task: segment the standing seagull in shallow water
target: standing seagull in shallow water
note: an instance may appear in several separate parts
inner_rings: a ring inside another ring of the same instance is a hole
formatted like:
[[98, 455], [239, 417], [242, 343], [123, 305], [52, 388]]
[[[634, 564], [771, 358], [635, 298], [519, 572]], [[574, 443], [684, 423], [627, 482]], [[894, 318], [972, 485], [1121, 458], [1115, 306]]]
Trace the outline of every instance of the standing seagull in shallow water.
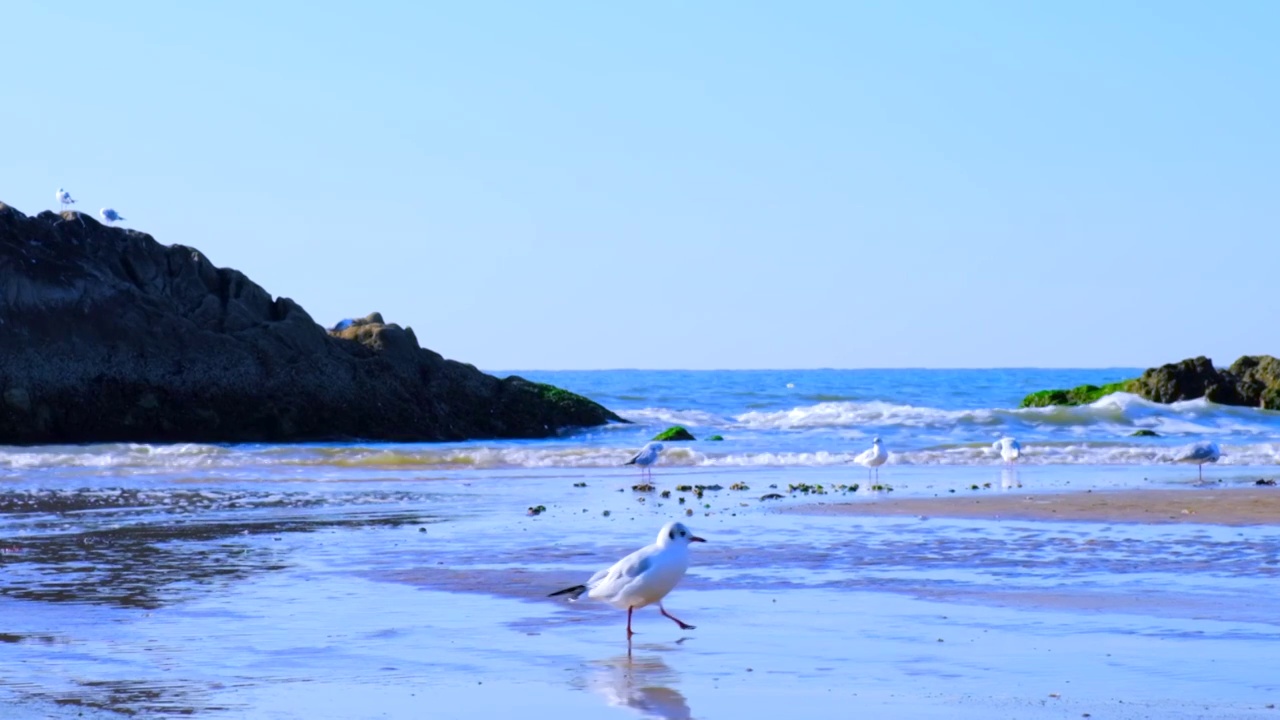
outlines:
[[126, 220], [113, 209], [109, 208], [102, 208], [100, 211], [100, 215], [106, 222], [111, 223]]
[[76, 203], [76, 201], [72, 199], [69, 193], [60, 187], [55, 195], [56, 199], [60, 203], [61, 207], [60, 211], [66, 211], [68, 205]]
[[659, 442], [649, 442], [638, 453], [625, 464], [628, 465], [636, 465], [641, 468], [642, 476], [647, 473], [651, 478], [651, 470], [650, 466], [656, 462], [661, 452], [664, 448], [663, 444]]
[[673, 521], [665, 524], [659, 532], [655, 543], [628, 555], [607, 569], [595, 573], [586, 584], [570, 587], [550, 594], [549, 597], [569, 594], [571, 600], [576, 600], [585, 593], [589, 598], [605, 601], [616, 608], [628, 610], [627, 635], [629, 641], [633, 633], [631, 626], [632, 614], [635, 609], [658, 603], [661, 614], [676, 622], [683, 631], [696, 628], [667, 613], [661, 601], [683, 577], [688, 567], [690, 543], [706, 541], [692, 534], [682, 523]]
[[873, 441], [873, 446], [856, 457], [854, 462], [868, 467], [868, 478], [871, 479], [871, 469], [875, 468], [875, 477], [878, 481], [878, 467], [886, 462], [888, 455], [881, 445], [881, 439], [877, 436]]
[[998, 451], [1005, 463], [1010, 464], [1014, 463], [1019, 459], [1021, 452], [1021, 447], [1017, 440], [1011, 437], [1005, 436], [994, 442], [992, 447]]
[[1221, 456], [1221, 452], [1217, 444], [1213, 442], [1200, 442], [1180, 449], [1174, 458], [1174, 462], [1185, 463], [1194, 463], [1198, 465], [1199, 473], [1199, 479], [1203, 481], [1203, 464], [1217, 461]]

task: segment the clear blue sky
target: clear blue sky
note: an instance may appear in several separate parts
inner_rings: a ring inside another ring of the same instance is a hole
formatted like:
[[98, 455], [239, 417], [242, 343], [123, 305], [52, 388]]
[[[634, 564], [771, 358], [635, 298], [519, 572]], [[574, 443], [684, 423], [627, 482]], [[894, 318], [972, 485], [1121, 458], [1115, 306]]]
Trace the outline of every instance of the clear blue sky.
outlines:
[[374, 310], [414, 330], [426, 347], [485, 368], [689, 368], [1145, 366], [1205, 353], [1224, 365], [1242, 353], [1280, 352], [1275, 316], [1280, 256], [1280, 2], [448, 2], [8, 2], [0, 43], [0, 199], [30, 214], [52, 207], [54, 190], [63, 185], [91, 212], [107, 204], [162, 242], [196, 245], [217, 264], [239, 268], [274, 294], [293, 297], [323, 324]]

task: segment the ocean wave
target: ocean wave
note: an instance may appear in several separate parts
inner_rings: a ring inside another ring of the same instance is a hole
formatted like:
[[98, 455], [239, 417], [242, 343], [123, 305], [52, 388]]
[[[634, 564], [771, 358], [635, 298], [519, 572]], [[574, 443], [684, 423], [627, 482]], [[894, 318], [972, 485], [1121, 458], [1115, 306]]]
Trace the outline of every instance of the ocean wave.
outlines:
[[167, 467], [198, 467], [216, 465], [220, 459], [235, 461], [238, 454], [229, 448], [195, 443], [164, 445], [128, 444], [115, 444], [78, 447], [74, 446], [47, 446], [35, 448], [0, 450], [0, 468], [19, 470], [53, 467], [94, 468], [111, 468], [152, 466]]
[[915, 428], [949, 431], [953, 430], [1014, 432], [1042, 428], [1110, 429], [1117, 433], [1148, 428], [1164, 435], [1240, 434], [1249, 435], [1272, 435], [1280, 433], [1280, 413], [1258, 409], [1217, 405], [1201, 399], [1166, 405], [1152, 402], [1128, 393], [1116, 393], [1084, 406], [1057, 406], [1044, 408], [947, 410], [877, 401], [863, 402], [826, 402], [783, 410], [746, 412], [733, 418], [735, 426], [757, 431], [773, 431], [835, 429], [858, 429], [871, 433], [880, 429]]
[[731, 424], [732, 421], [713, 413], [697, 410], [680, 410], [665, 408], [645, 408], [633, 410], [619, 411], [619, 415], [634, 423], [644, 425], [678, 425], [690, 427], [720, 427]]
[[733, 419], [742, 427], [755, 430], [784, 430], [830, 428], [849, 428], [869, 426], [941, 427], [963, 424], [998, 424], [998, 420], [990, 410], [972, 410], [952, 411], [906, 405], [897, 405], [881, 401], [861, 402], [826, 402], [779, 411], [753, 411], [738, 415]]
[[[193, 467], [251, 472], [256, 468], [294, 468], [305, 476], [310, 468], [322, 474], [325, 469], [380, 471], [406, 473], [449, 470], [534, 469], [623, 469], [636, 448], [589, 446], [568, 447], [508, 446], [417, 447], [403, 446], [264, 446], [255, 450], [194, 446], [104, 446], [91, 452], [0, 452], [0, 468], [32, 469], [77, 467], [122, 469], [129, 472], [163, 472]], [[671, 444], [662, 455], [659, 465], [677, 467], [815, 467], [851, 465], [862, 447], [847, 450], [710, 450], [704, 445]], [[1020, 465], [1155, 465], [1172, 462], [1179, 448], [1138, 442], [1024, 442]], [[938, 465], [971, 466], [1000, 464], [998, 453], [987, 443], [967, 443], [889, 452], [888, 465]], [[1280, 443], [1223, 445], [1222, 465], [1280, 465]]]

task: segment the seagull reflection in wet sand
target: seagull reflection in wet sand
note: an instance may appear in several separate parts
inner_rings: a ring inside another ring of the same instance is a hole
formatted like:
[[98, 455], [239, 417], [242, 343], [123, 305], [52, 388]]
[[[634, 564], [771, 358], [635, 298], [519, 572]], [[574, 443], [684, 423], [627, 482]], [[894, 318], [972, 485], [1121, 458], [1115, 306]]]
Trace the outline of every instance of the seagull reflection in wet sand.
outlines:
[[669, 686], [675, 680], [675, 673], [659, 656], [643, 656], [632, 658], [629, 651], [627, 655], [597, 662], [589, 666], [589, 674], [586, 678], [586, 687], [603, 697], [610, 707], [628, 707], [639, 712], [641, 717], [659, 720], [689, 720], [693, 717], [686, 699], [680, 692]]

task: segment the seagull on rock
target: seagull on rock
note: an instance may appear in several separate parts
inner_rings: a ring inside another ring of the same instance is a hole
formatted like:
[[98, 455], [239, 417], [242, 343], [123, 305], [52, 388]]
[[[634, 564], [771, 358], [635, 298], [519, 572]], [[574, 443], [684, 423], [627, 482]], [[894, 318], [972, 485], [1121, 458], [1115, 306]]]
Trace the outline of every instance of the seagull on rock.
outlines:
[[637, 465], [641, 470], [642, 476], [646, 474], [651, 475], [651, 467], [658, 459], [660, 454], [664, 448], [663, 444], [659, 442], [649, 442], [633, 457], [625, 464], [628, 465]]
[[875, 468], [875, 477], [878, 481], [878, 467], [887, 461], [888, 455], [881, 445], [881, 438], [874, 438], [872, 447], [854, 458], [854, 462], [864, 466], [868, 468], [868, 479], [871, 479], [872, 468]]
[[690, 543], [706, 541], [692, 534], [686, 526], [673, 520], [662, 527], [654, 543], [628, 555], [609, 567], [596, 573], [585, 583], [551, 593], [549, 598], [567, 594], [572, 602], [585, 594], [590, 598], [603, 601], [619, 609], [627, 609], [627, 636], [629, 641], [634, 633], [631, 626], [633, 610], [657, 603], [662, 615], [672, 620], [684, 631], [696, 628], [667, 613], [661, 601], [682, 579], [688, 567]]
[[61, 211], [67, 210], [69, 205], [74, 204], [76, 201], [72, 198], [68, 192], [61, 188], [56, 191], [55, 197], [61, 206]]
[[1221, 456], [1221, 451], [1216, 443], [1207, 441], [1193, 444], [1180, 449], [1173, 459], [1177, 463], [1193, 463], [1198, 465], [1199, 473], [1199, 479], [1203, 482], [1203, 464], [1217, 462]]
[[114, 209], [108, 208], [103, 208], [99, 211], [101, 216], [107, 223], [112, 223], [125, 220], [125, 218], [119, 215]]

